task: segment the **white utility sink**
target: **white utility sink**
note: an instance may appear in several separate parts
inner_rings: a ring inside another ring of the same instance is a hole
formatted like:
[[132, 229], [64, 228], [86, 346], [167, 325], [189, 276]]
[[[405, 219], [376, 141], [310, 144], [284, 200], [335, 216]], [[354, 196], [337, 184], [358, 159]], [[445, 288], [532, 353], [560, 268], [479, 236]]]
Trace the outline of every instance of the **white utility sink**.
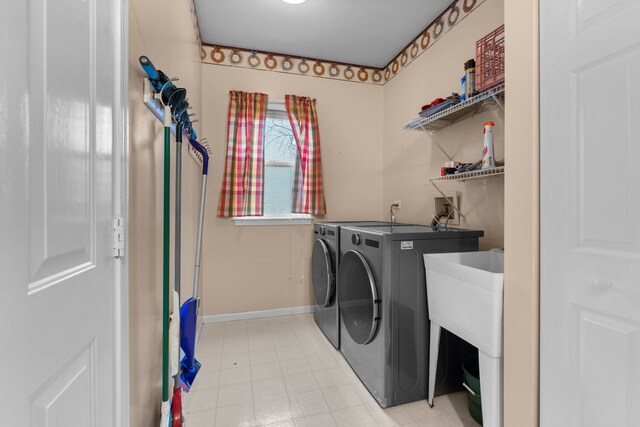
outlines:
[[424, 255], [429, 316], [431, 322], [428, 403], [433, 404], [438, 351], [441, 328], [448, 330], [478, 348], [480, 369], [481, 397], [484, 427], [502, 427], [503, 327], [503, 287], [504, 255], [502, 251], [492, 250], [491, 251]]

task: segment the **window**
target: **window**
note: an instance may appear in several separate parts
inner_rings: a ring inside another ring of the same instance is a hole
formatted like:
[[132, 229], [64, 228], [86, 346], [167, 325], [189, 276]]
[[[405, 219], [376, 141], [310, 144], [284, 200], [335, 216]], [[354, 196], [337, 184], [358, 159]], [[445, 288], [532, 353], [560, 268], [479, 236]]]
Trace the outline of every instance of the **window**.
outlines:
[[291, 127], [286, 112], [274, 109], [270, 104], [265, 124], [264, 147], [265, 170], [264, 177], [264, 216], [280, 216], [290, 214], [292, 209], [292, 191], [297, 153], [296, 145]]
[[267, 117], [265, 123], [264, 146], [264, 213], [262, 217], [236, 217], [233, 222], [237, 225], [275, 225], [302, 224], [311, 223], [311, 216], [304, 214], [292, 214], [292, 191], [295, 174], [296, 160], [298, 154], [296, 144], [286, 110], [283, 102], [271, 101], [268, 106]]

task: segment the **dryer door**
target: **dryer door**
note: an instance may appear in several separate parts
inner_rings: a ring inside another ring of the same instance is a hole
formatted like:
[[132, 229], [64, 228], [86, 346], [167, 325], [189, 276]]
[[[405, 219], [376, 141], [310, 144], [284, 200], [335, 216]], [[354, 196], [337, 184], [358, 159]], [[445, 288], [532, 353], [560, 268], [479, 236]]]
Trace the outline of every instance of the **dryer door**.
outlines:
[[316, 240], [313, 247], [312, 256], [312, 281], [315, 300], [317, 305], [323, 307], [329, 306], [332, 297], [334, 293], [334, 278], [332, 260], [327, 244], [322, 240]]
[[348, 250], [340, 260], [339, 277], [339, 303], [340, 313], [344, 324], [350, 336], [356, 343], [364, 345], [372, 341], [378, 328], [379, 318], [379, 299], [373, 273], [366, 259], [360, 252], [353, 250]]

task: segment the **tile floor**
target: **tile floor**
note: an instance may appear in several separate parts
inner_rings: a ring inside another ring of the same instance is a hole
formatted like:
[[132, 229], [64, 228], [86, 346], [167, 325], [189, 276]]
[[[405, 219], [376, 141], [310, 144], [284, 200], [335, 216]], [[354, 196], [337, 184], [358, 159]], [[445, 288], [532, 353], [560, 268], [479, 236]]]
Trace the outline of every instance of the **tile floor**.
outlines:
[[425, 400], [386, 409], [381, 409], [350, 368], [339, 352], [335, 350], [314, 323], [312, 315], [295, 315], [263, 319], [228, 322], [204, 326], [197, 351], [202, 367], [191, 392], [184, 397], [184, 412], [188, 427], [245, 426], [299, 427], [304, 426], [391, 426], [464, 427], [479, 426], [468, 415], [465, 393], [458, 393], [437, 398], [435, 408], [430, 408]]

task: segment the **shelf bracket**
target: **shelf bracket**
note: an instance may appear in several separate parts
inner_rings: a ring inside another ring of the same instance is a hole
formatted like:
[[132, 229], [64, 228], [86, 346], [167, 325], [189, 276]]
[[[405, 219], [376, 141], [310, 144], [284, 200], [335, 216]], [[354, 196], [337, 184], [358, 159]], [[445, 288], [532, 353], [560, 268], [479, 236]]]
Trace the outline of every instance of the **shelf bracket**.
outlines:
[[448, 154], [442, 147], [438, 142], [435, 142], [436, 145], [442, 152], [447, 158], [449, 161], [453, 161], [454, 160], [453, 157]]
[[[449, 155], [437, 141], [434, 141], [435, 144], [442, 152], [449, 161], [453, 161], [454, 160], [452, 156]], [[435, 132], [431, 132], [426, 129], [425, 129], [423, 125], [420, 125], [421, 129], [430, 135], [431, 135]]]
[[[452, 207], [456, 212], [462, 220], [464, 222], [466, 222], [466, 217], [456, 206], [454, 202], [453, 204], [451, 204]], [[432, 186], [436, 189], [441, 196], [445, 198], [445, 200], [448, 200], [449, 198], [435, 183], [431, 182]]]
[[500, 109], [504, 111], [504, 105], [502, 101], [500, 99], [498, 95], [499, 94], [492, 94], [491, 96], [495, 102], [500, 108]]

